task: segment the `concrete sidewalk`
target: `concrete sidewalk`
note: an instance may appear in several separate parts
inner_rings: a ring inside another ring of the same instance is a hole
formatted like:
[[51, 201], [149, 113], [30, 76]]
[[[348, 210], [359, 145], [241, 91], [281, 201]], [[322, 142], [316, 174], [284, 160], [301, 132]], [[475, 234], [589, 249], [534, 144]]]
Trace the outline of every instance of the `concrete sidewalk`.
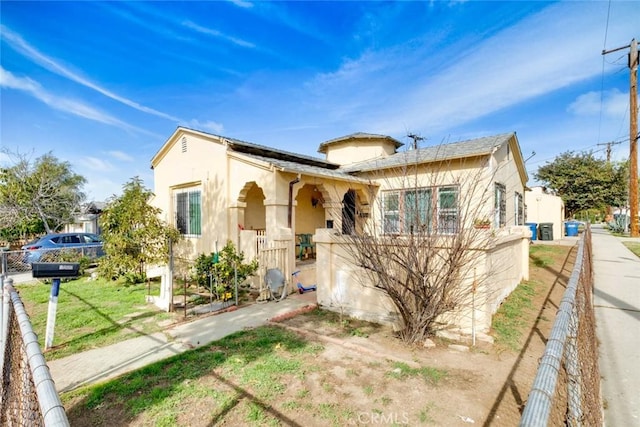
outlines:
[[615, 237], [600, 226], [593, 225], [592, 232], [595, 290], [594, 300], [600, 355], [599, 361], [602, 380], [601, 386], [603, 399], [605, 424], [611, 426], [640, 426], [640, 259], [624, 246], [622, 241], [628, 240], [640, 243], [640, 238], [631, 239]]
[[157, 333], [124, 341], [105, 347], [91, 350], [53, 361], [47, 362], [58, 392], [66, 392], [83, 385], [110, 379], [152, 363], [178, 354], [195, 347], [202, 346], [241, 330], [266, 324], [272, 318], [295, 310], [315, 302], [315, 293], [311, 292], [303, 295], [293, 294], [281, 302], [256, 303], [233, 311], [198, 319], [171, 327], [163, 333]]

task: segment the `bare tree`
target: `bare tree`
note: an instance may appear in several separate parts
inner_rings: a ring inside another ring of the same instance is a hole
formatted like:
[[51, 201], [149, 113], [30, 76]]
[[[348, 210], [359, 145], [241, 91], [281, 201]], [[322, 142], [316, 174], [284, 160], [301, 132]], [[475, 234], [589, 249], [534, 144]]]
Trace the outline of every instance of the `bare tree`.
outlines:
[[361, 233], [349, 233], [350, 253], [357, 265], [366, 271], [370, 283], [388, 295], [402, 320], [401, 338], [408, 342], [422, 341], [436, 331], [445, 317], [470, 304], [475, 297], [488, 298], [474, 293], [490, 275], [483, 267], [476, 275], [478, 253], [490, 245], [494, 232], [488, 228], [494, 217], [494, 172], [487, 162], [474, 159], [469, 164], [461, 160], [421, 164], [413, 159], [413, 152], [407, 151], [405, 164], [392, 169], [387, 169], [368, 176], [384, 183], [383, 190], [373, 188], [369, 199], [376, 201], [371, 215]]

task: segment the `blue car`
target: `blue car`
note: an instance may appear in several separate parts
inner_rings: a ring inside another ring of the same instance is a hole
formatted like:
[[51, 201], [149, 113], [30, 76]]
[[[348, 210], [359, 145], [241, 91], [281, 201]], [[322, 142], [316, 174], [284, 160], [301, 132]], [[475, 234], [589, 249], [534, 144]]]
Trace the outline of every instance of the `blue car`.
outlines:
[[44, 236], [30, 242], [22, 247], [23, 253], [23, 262], [29, 264], [40, 261], [45, 262], [50, 258], [54, 259], [56, 255], [63, 251], [72, 251], [77, 252], [91, 259], [96, 259], [104, 255], [102, 239], [97, 235], [92, 233], [53, 233]]

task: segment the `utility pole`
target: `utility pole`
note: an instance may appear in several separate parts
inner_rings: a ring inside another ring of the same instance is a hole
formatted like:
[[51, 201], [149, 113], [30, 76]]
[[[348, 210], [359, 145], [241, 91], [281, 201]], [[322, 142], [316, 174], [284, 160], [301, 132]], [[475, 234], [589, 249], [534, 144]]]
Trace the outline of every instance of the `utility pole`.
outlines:
[[[616, 144], [620, 144], [622, 142], [617, 142], [611, 141], [613, 142], [601, 143], [596, 144], [599, 146], [606, 145], [607, 160], [607, 164], [610, 164], [611, 154], [611, 146]], [[613, 217], [613, 206], [609, 205], [607, 207], [607, 214], [605, 218], [607, 222], [611, 220]]]
[[614, 145], [622, 143], [618, 141], [619, 142], [615, 142], [599, 143], [596, 145], [600, 146], [605, 145], [607, 146], [606, 150], [607, 156], [607, 163], [610, 163], [611, 153], [611, 146]]
[[630, 174], [629, 189], [630, 218], [631, 222], [630, 233], [631, 237], [640, 237], [640, 233], [638, 225], [638, 153], [637, 149], [638, 137], [638, 128], [637, 121], [638, 117], [637, 94], [638, 49], [638, 45], [636, 40], [632, 39], [629, 45], [606, 51], [606, 50], [601, 51], [603, 55], [624, 49], [629, 48], [630, 52], [628, 57], [629, 61], [630, 75], [630, 147], [629, 170]]

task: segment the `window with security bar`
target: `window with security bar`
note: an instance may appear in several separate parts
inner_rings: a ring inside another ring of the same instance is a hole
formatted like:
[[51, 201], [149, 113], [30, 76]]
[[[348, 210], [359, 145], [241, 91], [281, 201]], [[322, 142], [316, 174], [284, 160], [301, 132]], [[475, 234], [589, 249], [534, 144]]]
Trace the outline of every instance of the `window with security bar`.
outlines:
[[182, 235], [189, 236], [201, 236], [201, 220], [202, 216], [201, 195], [201, 190], [181, 190], [175, 193], [175, 211], [176, 227]]

